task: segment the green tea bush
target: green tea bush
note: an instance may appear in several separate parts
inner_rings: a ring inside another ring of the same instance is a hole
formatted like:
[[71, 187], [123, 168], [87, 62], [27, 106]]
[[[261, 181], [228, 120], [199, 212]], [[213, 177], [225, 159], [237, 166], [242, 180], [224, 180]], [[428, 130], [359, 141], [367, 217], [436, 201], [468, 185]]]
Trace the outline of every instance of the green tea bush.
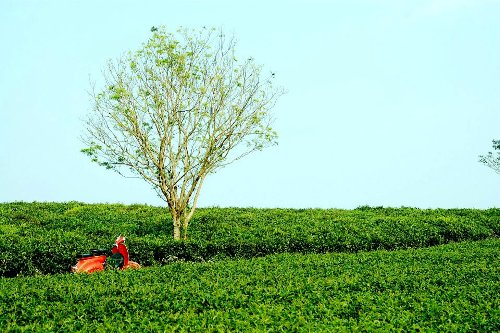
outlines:
[[481, 241], [468, 241], [429, 248], [388, 251], [383, 250], [350, 254], [279, 254], [258, 258], [199, 263], [184, 262], [132, 271], [108, 271], [87, 275], [67, 274], [9, 279], [0, 278], [0, 326], [4, 332], [28, 331], [39, 332], [110, 331], [129, 332], [146, 331], [219, 332], [223, 331], [238, 332], [258, 331], [279, 332], [500, 332], [500, 264], [500, 239], [490, 239]]
[[500, 209], [478, 210], [471, 209], [433, 210], [424, 210], [412, 208], [380, 208], [362, 207], [352, 210], [326, 209], [264, 209], [242, 208], [206, 208], [197, 210], [190, 226], [189, 240], [184, 242], [173, 242], [171, 218], [165, 208], [137, 205], [65, 203], [18, 203], [0, 204], [0, 276], [48, 274], [67, 272], [76, 261], [76, 254], [87, 252], [91, 248], [110, 248], [117, 236], [121, 234], [125, 235], [132, 259], [146, 266], [173, 262], [177, 260], [192, 261], [205, 261], [228, 258], [249, 258], [284, 252], [301, 253], [352, 252], [382, 249], [391, 250], [424, 247], [458, 241], [475, 240], [497, 237], [500, 233]]

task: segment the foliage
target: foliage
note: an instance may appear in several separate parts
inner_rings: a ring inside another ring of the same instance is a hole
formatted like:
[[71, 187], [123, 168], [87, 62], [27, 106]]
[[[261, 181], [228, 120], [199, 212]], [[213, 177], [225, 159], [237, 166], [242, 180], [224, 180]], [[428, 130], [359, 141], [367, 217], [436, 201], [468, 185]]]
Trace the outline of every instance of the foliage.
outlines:
[[389, 250], [424, 247], [457, 241], [486, 239], [500, 235], [500, 209], [476, 210], [472, 209], [426, 210], [411, 208], [381, 208], [361, 207], [355, 210], [321, 209], [294, 209], [206, 208], [197, 210], [192, 222], [191, 240], [182, 242], [171, 240], [172, 225], [163, 222], [170, 217], [163, 208], [142, 205], [86, 204], [74, 202], [66, 203], [0, 203], [0, 276], [12, 277], [22, 275], [50, 274], [68, 272], [78, 253], [85, 253], [91, 248], [109, 248], [120, 233], [126, 235], [131, 259], [147, 266], [182, 261], [207, 261], [228, 258], [249, 258], [284, 252], [301, 253], [354, 252], [381, 249]]
[[497, 262], [500, 255], [500, 239], [455, 243], [426, 249], [362, 252], [355, 254], [282, 254], [253, 259], [204, 263], [178, 263], [166, 266], [123, 272], [109, 271], [88, 275], [59, 275], [10, 279], [0, 279], [0, 325], [3, 331], [134, 331], [196, 331], [219, 332], [223, 331], [310, 332], [376, 332], [426, 331], [439, 332], [498, 332], [500, 328], [500, 267]]
[[496, 152], [496, 157], [492, 152], [488, 152], [488, 153], [489, 154], [480, 156], [480, 162], [491, 168], [498, 173], [500, 173], [500, 140], [493, 140], [493, 148]]
[[226, 38], [223, 32], [205, 28], [200, 30], [180, 29], [174, 34], [161, 27], [152, 29], [152, 35], [142, 48], [115, 61], [110, 61], [104, 73], [104, 87], [93, 92], [93, 108], [86, 123], [85, 143], [87, 147], [82, 150], [93, 162], [124, 175], [136, 176], [148, 182], [167, 203], [172, 218], [174, 239], [180, 239], [182, 230], [185, 240], [189, 222], [194, 212], [205, 177], [226, 165], [255, 151], [276, 143], [277, 134], [272, 128], [271, 111], [282, 91], [273, 87], [272, 80], [275, 74], [263, 75], [261, 66], [255, 64], [252, 58], [242, 61], [238, 60], [235, 53], [235, 40]]

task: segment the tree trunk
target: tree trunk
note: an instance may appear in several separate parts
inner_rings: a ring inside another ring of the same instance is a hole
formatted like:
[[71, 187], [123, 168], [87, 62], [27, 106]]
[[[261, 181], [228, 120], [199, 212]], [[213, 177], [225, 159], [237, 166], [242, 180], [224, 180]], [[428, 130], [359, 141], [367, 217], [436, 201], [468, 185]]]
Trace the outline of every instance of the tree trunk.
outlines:
[[173, 234], [174, 240], [180, 240], [181, 238], [181, 224], [179, 218], [173, 218]]
[[186, 240], [187, 240], [188, 236], [188, 225], [189, 221], [187, 216], [184, 216], [184, 219], [182, 227], [183, 227], [183, 239]]
[[197, 182], [200, 182], [195, 185], [196, 189], [191, 207], [186, 210], [188, 211], [183, 211], [182, 217], [183, 239], [187, 241], [188, 235], [188, 229], [189, 223], [195, 211], [200, 192], [200, 190], [204, 181], [205, 175], [201, 175], [198, 180]]

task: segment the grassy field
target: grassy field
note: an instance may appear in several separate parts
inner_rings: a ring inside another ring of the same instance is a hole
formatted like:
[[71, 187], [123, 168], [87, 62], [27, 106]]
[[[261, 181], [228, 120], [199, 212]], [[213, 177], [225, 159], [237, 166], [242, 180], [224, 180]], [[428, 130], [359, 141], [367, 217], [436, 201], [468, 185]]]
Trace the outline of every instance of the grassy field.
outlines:
[[[171, 235], [171, 222], [164, 208], [136, 205], [94, 205], [73, 202], [69, 203], [0, 203], [0, 277], [0, 331], [12, 332], [83, 331], [102, 332], [115, 331], [244, 332], [253, 331], [276, 332], [475, 332], [500, 332], [500, 210], [387, 208], [361, 207], [355, 210], [206, 208], [198, 210], [192, 222], [189, 242], [173, 242]], [[89, 275], [71, 275], [68, 268], [75, 263], [76, 254], [92, 248], [108, 248], [119, 234], [126, 235], [132, 258], [145, 267], [136, 271], [106, 271]]]
[[355, 210], [321, 209], [269, 209], [209, 208], [196, 210], [190, 229], [190, 238], [188, 242], [173, 242], [172, 237], [172, 223], [165, 208], [136, 205], [90, 205], [73, 202], [69, 203], [20, 203], [0, 204], [0, 275], [9, 277], [68, 272], [71, 265], [75, 263], [75, 254], [87, 252], [91, 248], [108, 248], [119, 234], [125, 235], [133, 259], [147, 266], [165, 264], [177, 259], [191, 261], [223, 260], [229, 258], [250, 258], [279, 253], [304, 253], [353, 252], [383, 249], [390, 250], [425, 247], [459, 241], [488, 239], [500, 235], [500, 209], [480, 210], [465, 209], [443, 210], [424, 210], [412, 208], [379, 208], [361, 207]]
[[126, 272], [107, 271], [90, 275], [61, 275], [0, 279], [0, 325], [4, 331], [187, 331], [345, 332], [360, 331], [373, 331], [494, 332], [500, 330], [500, 264], [500, 239], [491, 239], [482, 241], [455, 243], [430, 248], [387, 251], [383, 250], [350, 254], [280, 254], [259, 258], [200, 263], [180, 263]]

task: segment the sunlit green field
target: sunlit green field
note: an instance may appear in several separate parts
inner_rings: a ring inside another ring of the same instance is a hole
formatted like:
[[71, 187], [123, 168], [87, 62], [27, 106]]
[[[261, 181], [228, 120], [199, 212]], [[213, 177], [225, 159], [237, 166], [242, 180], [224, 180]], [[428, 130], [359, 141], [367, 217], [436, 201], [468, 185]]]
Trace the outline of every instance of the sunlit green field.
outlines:
[[[170, 221], [164, 209], [149, 206], [89, 205], [78, 203], [13, 203], [0, 205], [0, 281], [0, 331], [93, 331], [189, 331], [340, 332], [365, 331], [500, 332], [500, 238], [500, 210], [430, 210], [361, 207], [355, 210], [308, 210], [209, 208], [199, 210], [192, 223], [189, 242], [171, 241]], [[109, 247], [118, 234], [125, 234], [132, 258], [144, 266], [136, 271], [105, 271], [100, 273], [77, 275], [69, 273], [69, 266], [76, 262], [75, 255], [91, 248]]]
[[65, 274], [49, 276], [0, 279], [0, 324], [4, 331], [179, 331], [298, 331], [302, 332], [363, 331], [425, 331], [494, 332], [500, 330], [500, 264], [500, 239], [457, 243], [422, 249], [399, 250], [391, 252], [383, 250], [350, 254], [280, 254], [259, 258], [200, 263], [179, 263], [134, 271], [107, 271], [90, 275], [77, 275]]

